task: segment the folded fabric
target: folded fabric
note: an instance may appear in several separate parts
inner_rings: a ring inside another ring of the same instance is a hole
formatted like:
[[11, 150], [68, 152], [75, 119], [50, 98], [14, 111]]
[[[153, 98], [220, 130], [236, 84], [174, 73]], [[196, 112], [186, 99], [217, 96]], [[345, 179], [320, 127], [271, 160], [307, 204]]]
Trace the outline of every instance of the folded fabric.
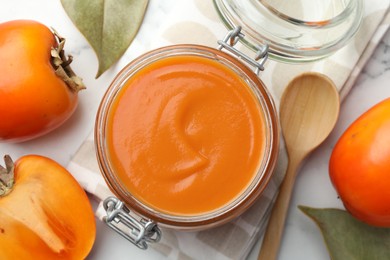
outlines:
[[[287, 164], [287, 157], [283, 143], [281, 143], [279, 160], [273, 178], [263, 194], [251, 208], [235, 220], [222, 226], [205, 231], [193, 232], [182, 232], [169, 229], [163, 229], [163, 236], [160, 242], [152, 247], [162, 253], [163, 257], [174, 259], [245, 259], [253, 246], [262, 236], [272, 204], [284, 175]], [[390, 18], [388, 11], [390, 0], [365, 0], [365, 10], [362, 24], [358, 32], [348, 45], [331, 56], [321, 61], [297, 65], [284, 64], [269, 60], [265, 65], [266, 69], [260, 77], [269, 89], [277, 107], [284, 88], [293, 77], [305, 71], [315, 71], [323, 73], [330, 77], [335, 83], [343, 99], [347, 95], [363, 67], [389, 26]], [[166, 18], [155, 32], [155, 40], [148, 45], [145, 49], [151, 49], [166, 45], [184, 43], [192, 43], [212, 46], [216, 46], [216, 42], [225, 35], [226, 30], [219, 19], [211, 1], [191, 0], [176, 1], [174, 7], [165, 14]], [[67, 168], [75, 177], [87, 192], [93, 195], [99, 202], [112, 195], [100, 173], [95, 154], [93, 132], [91, 134], [74, 156]], [[153, 28], [152, 19], [147, 15], [142, 26]], [[120, 66], [134, 57], [135, 53], [128, 53], [120, 63]], [[158, 1], [150, 1], [148, 13], [157, 8]], [[97, 209], [97, 217], [102, 218], [105, 213], [101, 206]], [[137, 46], [137, 37], [133, 43]]]

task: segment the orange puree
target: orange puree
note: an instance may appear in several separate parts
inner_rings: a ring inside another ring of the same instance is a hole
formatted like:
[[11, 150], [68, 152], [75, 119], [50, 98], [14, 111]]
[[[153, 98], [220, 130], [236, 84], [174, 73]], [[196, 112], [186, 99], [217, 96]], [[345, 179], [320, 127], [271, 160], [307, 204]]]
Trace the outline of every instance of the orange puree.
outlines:
[[145, 67], [139, 71], [125, 83], [109, 111], [107, 135], [108, 151], [115, 171], [125, 188], [139, 200], [151, 207], [163, 212], [176, 215], [196, 215], [219, 209], [233, 200], [246, 189], [257, 172], [264, 149], [264, 120], [256, 99], [242, 79], [227, 67], [207, 58], [182, 55], [161, 59]]

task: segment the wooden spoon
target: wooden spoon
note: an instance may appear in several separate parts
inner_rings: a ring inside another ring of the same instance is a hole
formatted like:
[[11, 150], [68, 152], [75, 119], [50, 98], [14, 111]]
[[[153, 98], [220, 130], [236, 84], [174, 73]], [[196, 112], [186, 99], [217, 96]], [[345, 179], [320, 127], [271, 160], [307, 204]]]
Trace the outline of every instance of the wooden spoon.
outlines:
[[282, 97], [280, 105], [280, 120], [289, 160], [287, 171], [271, 214], [258, 259], [261, 260], [271, 260], [276, 259], [283, 231], [289, 204], [298, 168], [307, 155], [323, 142], [335, 126], [339, 112], [339, 97], [338, 92], [332, 81], [327, 77], [319, 73], [304, 73], [292, 80], [287, 87]]

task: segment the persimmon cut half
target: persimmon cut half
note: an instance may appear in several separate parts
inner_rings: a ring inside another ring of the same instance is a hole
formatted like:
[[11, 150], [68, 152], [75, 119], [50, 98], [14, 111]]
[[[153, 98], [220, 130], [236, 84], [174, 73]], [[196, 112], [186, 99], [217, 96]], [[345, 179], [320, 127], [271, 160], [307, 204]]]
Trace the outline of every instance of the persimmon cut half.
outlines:
[[0, 167], [0, 259], [85, 259], [93, 245], [96, 233], [95, 219], [91, 205], [84, 190], [67, 170], [51, 159], [35, 155], [26, 155], [13, 163], [9, 156], [5, 156], [6, 167]]

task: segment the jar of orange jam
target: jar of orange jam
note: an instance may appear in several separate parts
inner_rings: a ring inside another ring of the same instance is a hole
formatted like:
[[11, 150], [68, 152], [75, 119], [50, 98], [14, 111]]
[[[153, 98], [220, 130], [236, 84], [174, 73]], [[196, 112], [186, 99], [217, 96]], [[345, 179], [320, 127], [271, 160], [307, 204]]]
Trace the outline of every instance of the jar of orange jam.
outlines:
[[[217, 226], [232, 220], [248, 209], [263, 192], [273, 173], [277, 158], [279, 138], [277, 116], [271, 96], [257, 74], [243, 60], [250, 60], [260, 71], [264, 58], [260, 63], [240, 54], [239, 58], [221, 50], [225, 46], [230, 50], [235, 40], [227, 36], [218, 49], [195, 45], [176, 45], [154, 50], [137, 58], [125, 67], [112, 82], [103, 98], [98, 111], [95, 130], [95, 138], [98, 161], [103, 175], [109, 187], [118, 198], [108, 198], [104, 203], [108, 214], [106, 221], [115, 229], [121, 232], [115, 223], [120, 222], [134, 230], [135, 237], [125, 237], [142, 248], [147, 247], [146, 242], [158, 240], [161, 233], [158, 226], [187, 230], [198, 230]], [[131, 217], [130, 211], [141, 217], [139, 223]]]

